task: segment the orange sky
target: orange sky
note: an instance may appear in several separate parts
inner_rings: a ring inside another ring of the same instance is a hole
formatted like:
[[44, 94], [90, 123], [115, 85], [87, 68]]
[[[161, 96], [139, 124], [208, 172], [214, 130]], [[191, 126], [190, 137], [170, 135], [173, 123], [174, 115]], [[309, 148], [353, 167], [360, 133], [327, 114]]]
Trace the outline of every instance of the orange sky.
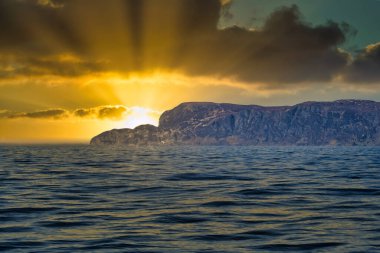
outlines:
[[26, 1], [0, 0], [0, 40], [0, 143], [55, 142], [87, 142], [95, 135], [113, 128], [134, 127], [140, 124], [157, 124], [161, 113], [183, 102], [192, 101], [204, 101], [268, 105], [290, 105], [309, 100], [331, 100], [347, 98], [368, 99], [376, 100], [379, 96], [380, 71], [373, 71], [380, 67], [380, 44], [374, 43], [354, 53], [341, 49], [342, 45], [350, 35], [351, 27], [333, 22], [315, 25], [305, 22], [297, 7], [284, 7], [273, 12], [260, 28], [232, 27], [223, 26], [239, 19], [239, 13], [231, 13], [235, 1], [203, 0], [156, 0], [72, 1], [68, 0]]

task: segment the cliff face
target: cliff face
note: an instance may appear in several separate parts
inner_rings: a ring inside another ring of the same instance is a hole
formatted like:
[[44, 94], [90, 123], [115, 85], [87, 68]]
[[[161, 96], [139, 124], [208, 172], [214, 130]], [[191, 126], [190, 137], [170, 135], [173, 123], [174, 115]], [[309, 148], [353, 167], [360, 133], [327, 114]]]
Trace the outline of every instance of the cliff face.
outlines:
[[207, 103], [184, 103], [171, 110], [164, 112], [160, 118], [159, 127], [146, 125], [131, 129], [112, 130], [98, 135], [91, 140], [91, 144], [104, 145], [125, 145], [132, 144], [136, 145], [165, 144], [214, 145], [380, 145], [380, 103], [371, 101], [355, 100], [340, 100], [333, 102], [307, 102], [293, 106], [273, 107], [264, 107], [253, 105], [242, 105]]

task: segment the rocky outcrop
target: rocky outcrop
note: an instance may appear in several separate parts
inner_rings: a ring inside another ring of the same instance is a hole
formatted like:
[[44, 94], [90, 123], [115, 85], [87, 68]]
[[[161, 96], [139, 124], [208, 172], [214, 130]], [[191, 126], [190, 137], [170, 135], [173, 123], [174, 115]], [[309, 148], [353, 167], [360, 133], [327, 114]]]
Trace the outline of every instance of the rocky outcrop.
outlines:
[[266, 107], [254, 105], [243, 105], [208, 103], [183, 103], [171, 110], [164, 112], [160, 118], [158, 127], [147, 125], [140, 126], [134, 129], [123, 129], [107, 131], [93, 138], [90, 144], [101, 145], [193, 145], [333, 145], [380, 145], [380, 103], [366, 100], [339, 100], [332, 102], [307, 102], [292, 106]]

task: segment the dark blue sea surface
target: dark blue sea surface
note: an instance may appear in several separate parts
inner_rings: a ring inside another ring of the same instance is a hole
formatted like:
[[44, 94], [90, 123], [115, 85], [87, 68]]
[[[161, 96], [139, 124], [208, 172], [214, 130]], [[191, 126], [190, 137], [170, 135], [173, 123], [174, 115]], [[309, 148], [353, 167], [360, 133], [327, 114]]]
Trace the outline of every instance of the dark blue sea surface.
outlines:
[[148, 147], [100, 148], [83, 145], [37, 145], [33, 146], [0, 146], [0, 251], [19, 252], [241, 252], [380, 252], [380, 148], [372, 147]]

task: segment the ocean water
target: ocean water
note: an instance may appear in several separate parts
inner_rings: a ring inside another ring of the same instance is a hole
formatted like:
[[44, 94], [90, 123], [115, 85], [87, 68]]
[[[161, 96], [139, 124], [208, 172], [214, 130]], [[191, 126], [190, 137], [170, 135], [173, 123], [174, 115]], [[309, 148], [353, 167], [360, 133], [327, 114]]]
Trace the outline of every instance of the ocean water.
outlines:
[[42, 145], [38, 146], [0, 146], [0, 251], [19, 252], [243, 252], [380, 252], [380, 148], [376, 147], [184, 147], [98, 148], [85, 145]]

